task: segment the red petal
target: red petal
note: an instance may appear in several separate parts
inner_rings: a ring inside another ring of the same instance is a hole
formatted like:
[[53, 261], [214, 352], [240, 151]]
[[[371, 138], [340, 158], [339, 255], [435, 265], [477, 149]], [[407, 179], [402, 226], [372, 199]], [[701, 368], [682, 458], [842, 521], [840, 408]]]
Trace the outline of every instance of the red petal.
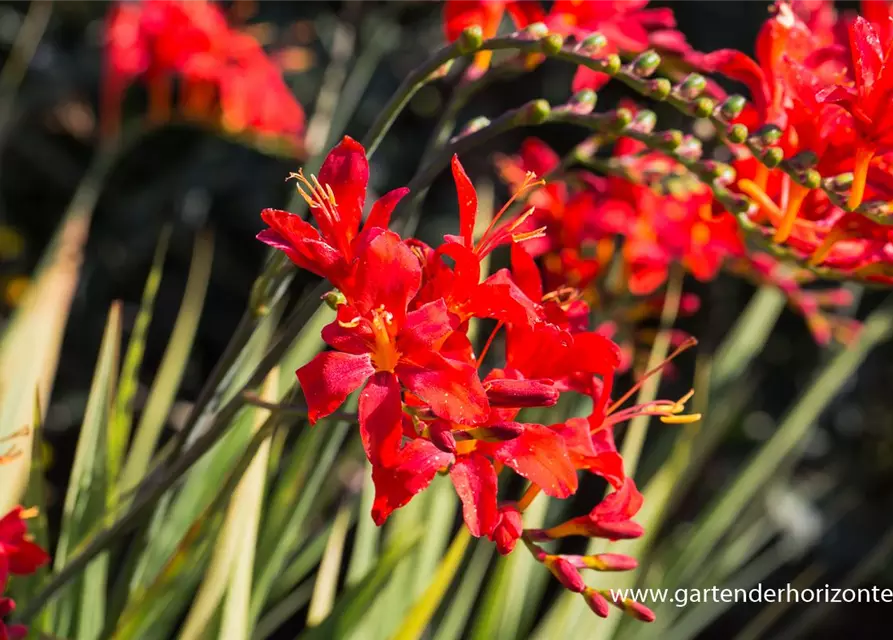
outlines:
[[610, 76], [604, 73], [595, 71], [586, 67], [580, 66], [576, 71], [572, 81], [572, 92], [578, 92], [587, 89], [598, 91], [610, 80]]
[[507, 1], [506, 9], [518, 30], [534, 23], [541, 22], [545, 19], [545, 13], [542, 7], [538, 1], [525, 0], [519, 1]]
[[541, 275], [534, 259], [520, 244], [513, 243], [511, 247], [511, 264], [512, 278], [519, 288], [533, 301], [541, 301], [543, 296]]
[[450, 469], [450, 477], [463, 506], [463, 516], [470, 533], [476, 537], [491, 534], [499, 520], [499, 514], [497, 504], [497, 476], [492, 463], [483, 456], [473, 452], [469, 455], [459, 458]]
[[409, 192], [409, 188], [404, 187], [393, 190], [385, 194], [374, 203], [368, 216], [363, 228], [364, 231], [371, 228], [376, 227], [387, 229], [390, 223], [391, 214], [397, 205]]
[[415, 439], [408, 443], [399, 453], [399, 462], [393, 469], [374, 465], [372, 475], [376, 493], [371, 515], [377, 525], [382, 525], [392, 512], [408, 503], [412, 497], [426, 488], [440, 469], [449, 464], [453, 459], [452, 455], [439, 450], [429, 441], [422, 439]]
[[320, 353], [306, 365], [298, 369], [296, 373], [308, 405], [308, 414], [311, 424], [335, 411], [351, 393], [360, 387], [364, 381], [375, 373], [369, 354], [356, 355], [333, 351]]
[[496, 34], [503, 13], [505, 9], [505, 2], [490, 0], [447, 0], [444, 5], [444, 25], [446, 39], [451, 42], [456, 40], [466, 28], [477, 25], [481, 27], [484, 37], [491, 37]]
[[501, 269], [488, 278], [476, 288], [466, 308], [477, 317], [484, 317], [491, 318], [514, 324], [524, 324], [532, 326], [539, 322], [542, 316], [542, 310], [540, 305], [532, 300], [515, 284], [510, 273], [507, 269]]
[[456, 187], [458, 199], [460, 227], [460, 235], [466, 247], [471, 248], [473, 244], [473, 235], [477, 213], [478, 203], [476, 191], [460, 162], [458, 156], [454, 155], [451, 163], [452, 171]]
[[419, 350], [431, 350], [439, 348], [442, 342], [453, 330], [451, 321], [445, 301], [441, 298], [435, 301], [427, 303], [407, 315], [404, 325], [398, 337], [398, 349], [405, 354], [409, 354]]
[[348, 305], [339, 305], [336, 315], [337, 319], [322, 329], [321, 336], [326, 343], [338, 351], [359, 355], [369, 353], [370, 349], [368, 345], [375, 340], [369, 321], [361, 321], [357, 324], [359, 315], [356, 309]]
[[560, 159], [559, 155], [548, 145], [539, 138], [531, 137], [525, 139], [522, 143], [519, 152], [524, 164], [525, 169], [533, 172], [540, 177], [544, 176], [559, 166]]
[[336, 280], [343, 272], [342, 258], [338, 251], [322, 240], [318, 231], [299, 216], [281, 210], [265, 209], [261, 214], [262, 219], [272, 228], [263, 231], [257, 235], [257, 239], [274, 248], [283, 251], [293, 263], [302, 268], [326, 278], [334, 275]]
[[369, 167], [363, 146], [346, 135], [339, 144], [331, 150], [320, 169], [319, 180], [322, 185], [328, 185], [334, 193], [340, 220], [338, 228], [329, 231], [323, 221], [318, 219], [323, 234], [343, 235], [350, 241], [355, 237], [359, 228], [366, 197], [366, 190], [369, 178]]
[[883, 54], [878, 35], [871, 23], [859, 15], [850, 26], [849, 35], [854, 75], [858, 89], [870, 89], [880, 75], [883, 65]]
[[359, 424], [361, 437], [367, 457], [373, 465], [394, 466], [397, 462], [397, 456], [402, 438], [402, 404], [400, 386], [395, 376], [388, 372], [378, 372], [373, 375], [359, 397]]
[[448, 359], [436, 352], [421, 352], [413, 356], [412, 361], [403, 360], [397, 365], [396, 372], [399, 379], [410, 391], [427, 403], [435, 415], [459, 424], [474, 425], [486, 420], [489, 414], [489, 407], [484, 390], [475, 367], [468, 364]]
[[395, 232], [382, 230], [372, 230], [369, 234], [364, 236], [361, 244], [356, 250], [358, 260], [353, 281], [345, 294], [362, 316], [374, 309], [382, 307], [393, 315], [393, 320], [399, 327], [402, 323], [409, 302], [418, 291], [421, 283], [421, 266], [417, 257]]
[[491, 445], [496, 459], [502, 462], [522, 476], [541, 487], [546, 494], [558, 498], [566, 498], [575, 493], [578, 486], [576, 471], [570, 459], [562, 437], [547, 427], [536, 424], [527, 424], [519, 437], [496, 445]]

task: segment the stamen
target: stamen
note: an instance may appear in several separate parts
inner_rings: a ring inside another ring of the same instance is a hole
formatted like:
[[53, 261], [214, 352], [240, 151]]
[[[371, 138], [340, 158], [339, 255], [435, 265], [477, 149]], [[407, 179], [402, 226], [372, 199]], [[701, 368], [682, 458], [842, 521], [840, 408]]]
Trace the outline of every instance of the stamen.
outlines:
[[661, 422], [667, 424], [690, 424], [701, 420], [702, 416], [699, 412], [694, 414], [682, 415], [668, 415], [659, 417]]
[[19, 518], [22, 520], [32, 519], [38, 517], [40, 513], [38, 507], [32, 507], [27, 509], [23, 509], [19, 514]]
[[504, 323], [501, 321], [499, 321], [491, 333], [477, 358], [477, 368], [480, 368], [481, 365], [495, 338], [495, 337], [498, 332], [502, 327]]
[[513, 234], [511, 235], [513, 242], [518, 243], [537, 238], [543, 237], [546, 235], [546, 231], [547, 227], [544, 226], [528, 232]]
[[765, 192], [765, 191], [752, 181], [748, 179], [740, 179], [737, 184], [739, 189], [757, 203], [761, 211], [765, 213], [774, 224], [783, 218], [783, 213], [771, 198]]
[[669, 364], [679, 355], [685, 351], [697, 345], [697, 340], [692, 337], [685, 341], [675, 350], [661, 363], [651, 370], [647, 372], [618, 400], [611, 405], [606, 413], [612, 413], [641, 388], [647, 379], [660, 371]]
[[527, 172], [524, 180], [520, 186], [493, 218], [485, 231], [482, 235], [478, 244], [479, 246], [475, 253], [480, 253], [480, 248], [486, 245], [487, 237], [494, 228], [501, 217], [518, 198], [526, 192], [538, 186], [545, 185], [545, 181], [537, 178], [536, 174], [532, 172]]

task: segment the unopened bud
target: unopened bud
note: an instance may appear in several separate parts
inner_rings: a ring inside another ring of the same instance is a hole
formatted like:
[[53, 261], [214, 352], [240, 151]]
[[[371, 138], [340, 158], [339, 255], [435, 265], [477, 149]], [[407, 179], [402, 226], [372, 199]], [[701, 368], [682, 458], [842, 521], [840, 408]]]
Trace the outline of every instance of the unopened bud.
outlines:
[[601, 618], [607, 618], [610, 610], [610, 605], [608, 601], [598, 590], [591, 588], [586, 588], [583, 593], [584, 600], [593, 612]]
[[612, 597], [610, 591], [605, 590], [601, 590], [601, 595], [604, 597], [616, 607], [620, 609], [625, 613], [638, 620], [645, 622], [653, 622], [656, 614], [647, 607], [629, 598], [623, 599], [619, 597]]
[[712, 114], [715, 108], [715, 101], [707, 97], [699, 97], [692, 105], [692, 114], [696, 117], [707, 118]]
[[703, 166], [708, 170], [710, 174], [717, 183], [724, 185], [730, 184], [735, 180], [736, 174], [734, 168], [727, 164], [722, 162], [711, 160], [703, 162]]
[[633, 120], [634, 116], [632, 111], [622, 107], [615, 110], [613, 114], [613, 118], [611, 124], [611, 128], [619, 132], [626, 128]]
[[549, 28], [542, 22], [536, 22], [527, 26], [524, 30], [525, 33], [536, 39], [541, 39], [549, 34]]
[[463, 30], [459, 37], [458, 41], [459, 49], [462, 54], [467, 54], [477, 51], [483, 45], [483, 35], [482, 28], [478, 25], [472, 25]]
[[580, 42], [579, 46], [577, 48], [580, 52], [587, 53], [594, 53], [603, 48], [607, 45], [607, 40], [604, 35], [597, 33], [592, 33]]
[[798, 181], [803, 186], [809, 189], [817, 189], [821, 184], [822, 177], [815, 169], [808, 169], [800, 175]]
[[332, 290], [321, 296], [325, 302], [331, 309], [336, 310], [338, 306], [346, 304], [347, 302], [346, 298], [343, 293], [337, 290]]
[[590, 89], [584, 89], [573, 96], [569, 103], [570, 108], [576, 113], [585, 114], [591, 113], [595, 107], [597, 102], [597, 96], [596, 92]]
[[672, 151], [678, 148], [682, 143], [684, 139], [684, 134], [679, 130], [674, 129], [665, 131], [659, 135], [660, 144], [661, 148]]
[[523, 531], [523, 527], [522, 516], [515, 504], [508, 504], [499, 506], [500, 518], [498, 523], [490, 537], [496, 543], [498, 552], [502, 555], [508, 555], [513, 550]]
[[588, 556], [581, 556], [583, 567], [599, 571], [610, 572], [628, 571], [637, 568], [638, 564], [635, 558], [622, 554], [605, 553]]
[[495, 379], [485, 383], [485, 388], [491, 407], [513, 408], [553, 406], [557, 403], [560, 395], [551, 380], [531, 380]]
[[651, 133], [654, 129], [657, 123], [657, 116], [652, 110], [641, 110], [634, 117], [632, 125], [635, 130], [642, 133]]
[[854, 178], [854, 175], [851, 171], [846, 173], [842, 173], [837, 175], [832, 178], [832, 188], [836, 191], [845, 191], [851, 189]]
[[777, 144], [781, 138], [783, 132], [778, 126], [770, 124], [760, 128], [756, 133], [760, 143], [763, 145], [769, 146]]
[[610, 75], [614, 75], [620, 70], [622, 63], [621, 58], [616, 54], [608, 54], [603, 61], [604, 68], [604, 72]]
[[707, 84], [706, 79], [698, 73], [691, 73], [678, 86], [677, 90], [680, 96], [687, 100], [692, 100], [700, 96], [706, 88]]
[[560, 556], [547, 555], [543, 563], [559, 581], [565, 588], [573, 592], [582, 593], [587, 587], [581, 575], [572, 564]]
[[748, 130], [746, 126], [740, 123], [730, 126], [726, 132], [726, 138], [732, 143], [737, 144], [741, 144], [745, 142], [748, 136]]
[[649, 50], [639, 55], [632, 63], [632, 69], [635, 74], [640, 77], [648, 77], [656, 71], [661, 62], [661, 58], [656, 52]]
[[740, 115], [746, 105], [746, 100], [743, 96], [737, 95], [731, 95], [726, 98], [720, 106], [719, 110], [722, 117], [729, 121], [733, 120]]
[[551, 112], [551, 106], [545, 99], [538, 99], [530, 102], [522, 108], [522, 118], [524, 124], [533, 125], [541, 124], [547, 120]]
[[655, 100], [662, 101], [668, 97], [672, 90], [672, 84], [668, 79], [664, 78], [658, 78], [648, 82], [649, 96]]
[[818, 156], [814, 151], [804, 150], [794, 155], [787, 160], [788, 165], [795, 170], [802, 171], [814, 167], [818, 162]]
[[764, 151], [760, 158], [761, 162], [770, 169], [778, 166], [784, 158], [784, 151], [779, 147], [770, 147]]
[[548, 55], [554, 55], [560, 52], [564, 44], [564, 37], [557, 33], [551, 33], [540, 40], [540, 46], [543, 52]]

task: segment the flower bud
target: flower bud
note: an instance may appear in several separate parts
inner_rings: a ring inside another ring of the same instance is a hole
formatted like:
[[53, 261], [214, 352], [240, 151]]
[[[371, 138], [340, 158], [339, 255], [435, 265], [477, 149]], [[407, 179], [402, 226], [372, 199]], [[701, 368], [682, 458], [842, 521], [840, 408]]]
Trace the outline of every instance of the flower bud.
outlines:
[[610, 54], [603, 59], [604, 68], [604, 72], [610, 75], [615, 75], [619, 71], [622, 64], [621, 58], [616, 54]]
[[809, 189], [817, 189], [821, 184], [822, 177], [815, 169], [806, 169], [800, 177], [799, 182]]
[[594, 53], [604, 48], [607, 44], [607, 39], [600, 33], [592, 33], [580, 42], [577, 48], [577, 50], [583, 53]]
[[650, 97], [656, 100], [661, 101], [665, 100], [668, 97], [672, 90], [672, 85], [668, 79], [664, 78], [659, 78], [649, 81], [648, 86]]
[[654, 51], [649, 50], [642, 53], [632, 62], [632, 71], [638, 76], [643, 78], [649, 76], [655, 72], [661, 63], [661, 57]]
[[854, 176], [852, 172], [848, 172], [839, 174], [833, 177], [832, 188], [836, 191], [845, 191], [850, 189], [854, 180]]
[[517, 507], [513, 504], [499, 506], [500, 516], [498, 523], [490, 537], [495, 542], [498, 552], [502, 555], [508, 555], [512, 551], [523, 532], [523, 527], [522, 516]]
[[609, 572], [628, 571], [637, 568], [638, 564], [635, 558], [622, 554], [605, 553], [588, 556], [581, 556], [583, 567], [601, 571]]
[[590, 89], [584, 89], [574, 95], [569, 102], [568, 105], [573, 112], [581, 114], [590, 114], [595, 107], [597, 102], [597, 96], [596, 92]]
[[536, 22], [527, 26], [524, 30], [525, 33], [536, 39], [541, 39], [545, 37], [549, 34], [549, 30], [547, 26], [542, 22]]
[[743, 96], [737, 95], [731, 95], [726, 98], [720, 106], [720, 113], [722, 117], [729, 121], [734, 119], [740, 115], [746, 105], [746, 100]]
[[651, 133], [654, 129], [657, 123], [657, 116], [652, 110], [641, 110], [634, 117], [632, 125], [635, 130], [642, 133]]
[[763, 145], [769, 146], [777, 144], [780, 140], [781, 136], [783, 132], [778, 126], [770, 124], [760, 128], [756, 133], [760, 143]]
[[490, 119], [484, 116], [480, 116], [475, 118], [474, 118], [465, 125], [460, 131], [456, 138], [460, 138], [474, 133], [483, 129], [491, 124]]
[[585, 591], [586, 585], [581, 575], [573, 565], [562, 557], [554, 555], [548, 555], [544, 558], [543, 563], [561, 583], [565, 588], [573, 592], [581, 593]]
[[662, 149], [671, 150], [671, 151], [677, 149], [682, 143], [684, 139], [684, 134], [680, 131], [675, 129], [671, 129], [658, 134], [660, 145]]
[[545, 99], [538, 99], [530, 102], [521, 108], [521, 116], [523, 124], [532, 125], [536, 125], [541, 124], [547, 120], [551, 112], [551, 106]]
[[613, 113], [613, 118], [610, 127], [614, 130], [619, 132], [626, 128], [633, 120], [634, 116], [632, 111], [626, 108], [617, 108]]
[[818, 162], [818, 157], [816, 153], [808, 150], [804, 150], [794, 155], [787, 161], [789, 166], [795, 170], [802, 171], [814, 167]]
[[610, 591], [605, 590], [601, 590], [600, 593], [604, 597], [616, 607], [620, 609], [625, 613], [638, 620], [645, 622], [653, 622], [656, 614], [647, 607], [629, 598], [623, 599], [611, 597]]
[[698, 73], [691, 73], [678, 86], [677, 90], [680, 96], [687, 100], [692, 100], [698, 97], [706, 88], [706, 79]]
[[726, 138], [732, 143], [737, 144], [741, 144], [745, 142], [748, 136], [748, 128], [744, 125], [739, 123], [730, 126], [726, 132]]
[[778, 166], [784, 158], [784, 154], [782, 149], [778, 147], [770, 147], [764, 151], [760, 159], [763, 164], [770, 169]]
[[598, 590], [591, 588], [586, 588], [583, 592], [584, 599], [592, 611], [601, 618], [607, 618], [609, 611], [609, 602]]
[[463, 55], [477, 51], [483, 45], [483, 33], [481, 27], [477, 25], [472, 25], [463, 30], [459, 37], [458, 42], [459, 50]]
[[692, 105], [692, 114], [696, 117], [707, 118], [712, 114], [715, 108], [715, 101], [707, 97], [699, 97]]
[[540, 40], [540, 46], [543, 52], [548, 55], [554, 55], [560, 52], [564, 44], [564, 37], [557, 33], [551, 33]]
[[556, 404], [560, 394], [551, 380], [531, 380], [495, 379], [485, 383], [485, 388], [491, 407], [517, 408], [528, 407], [552, 406]]
[[333, 310], [337, 310], [338, 306], [346, 304], [347, 302], [346, 298], [343, 293], [337, 290], [331, 290], [322, 296], [323, 299], [328, 306]]

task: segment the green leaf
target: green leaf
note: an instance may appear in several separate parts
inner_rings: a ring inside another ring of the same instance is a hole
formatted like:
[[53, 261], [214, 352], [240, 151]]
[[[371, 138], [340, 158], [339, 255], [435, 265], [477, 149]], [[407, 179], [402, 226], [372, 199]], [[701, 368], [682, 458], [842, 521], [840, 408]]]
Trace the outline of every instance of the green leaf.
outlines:
[[[148, 399], [137, 427], [132, 447], [124, 465], [118, 487], [120, 495], [126, 494], [138, 486], [146, 473], [174, 401], [187, 365], [201, 316], [210, 276], [213, 257], [213, 236], [208, 232], [202, 232], [197, 237], [182, 304], [158, 372], [150, 390]], [[131, 500], [125, 499], [125, 504], [129, 504]]]
[[307, 616], [307, 627], [317, 627], [331, 612], [335, 600], [344, 547], [351, 520], [351, 509], [345, 506], [340, 508], [335, 517], [332, 528], [321, 563], [317, 572], [313, 593]]
[[319, 626], [307, 629], [298, 636], [299, 640], [326, 640], [349, 637], [353, 630], [365, 617], [371, 605], [380, 594], [381, 589], [397, 566], [406, 559], [407, 555], [418, 542], [419, 536], [414, 536], [410, 539], [397, 540], [387, 549], [375, 566], [360, 583], [344, 591], [330, 614]]
[[124, 358], [110, 424], [109, 441], [109, 472], [111, 478], [117, 480], [120, 473], [132, 429], [133, 411], [133, 401], [139, 386], [139, 374], [145, 350], [146, 340], [152, 318], [154, 303], [161, 282], [164, 262], [170, 240], [170, 228], [166, 227], [161, 234], [144, 288], [139, 310], [134, 323], [133, 329]]
[[[115, 390], [121, 334], [121, 305], [117, 301], [110, 309], [76, 450], [64, 506], [59, 540], [54, 556], [54, 571], [65, 566], [70, 553], [85, 536], [96, 521], [100, 519], [106, 508], [107, 487], [109, 483], [107, 461], [103, 454], [106, 448], [108, 424]], [[67, 588], [54, 606], [54, 634], [65, 638], [76, 632], [77, 637], [87, 640], [100, 637], [105, 617], [105, 597], [108, 557], [104, 555], [89, 565], [80, 579]]]

